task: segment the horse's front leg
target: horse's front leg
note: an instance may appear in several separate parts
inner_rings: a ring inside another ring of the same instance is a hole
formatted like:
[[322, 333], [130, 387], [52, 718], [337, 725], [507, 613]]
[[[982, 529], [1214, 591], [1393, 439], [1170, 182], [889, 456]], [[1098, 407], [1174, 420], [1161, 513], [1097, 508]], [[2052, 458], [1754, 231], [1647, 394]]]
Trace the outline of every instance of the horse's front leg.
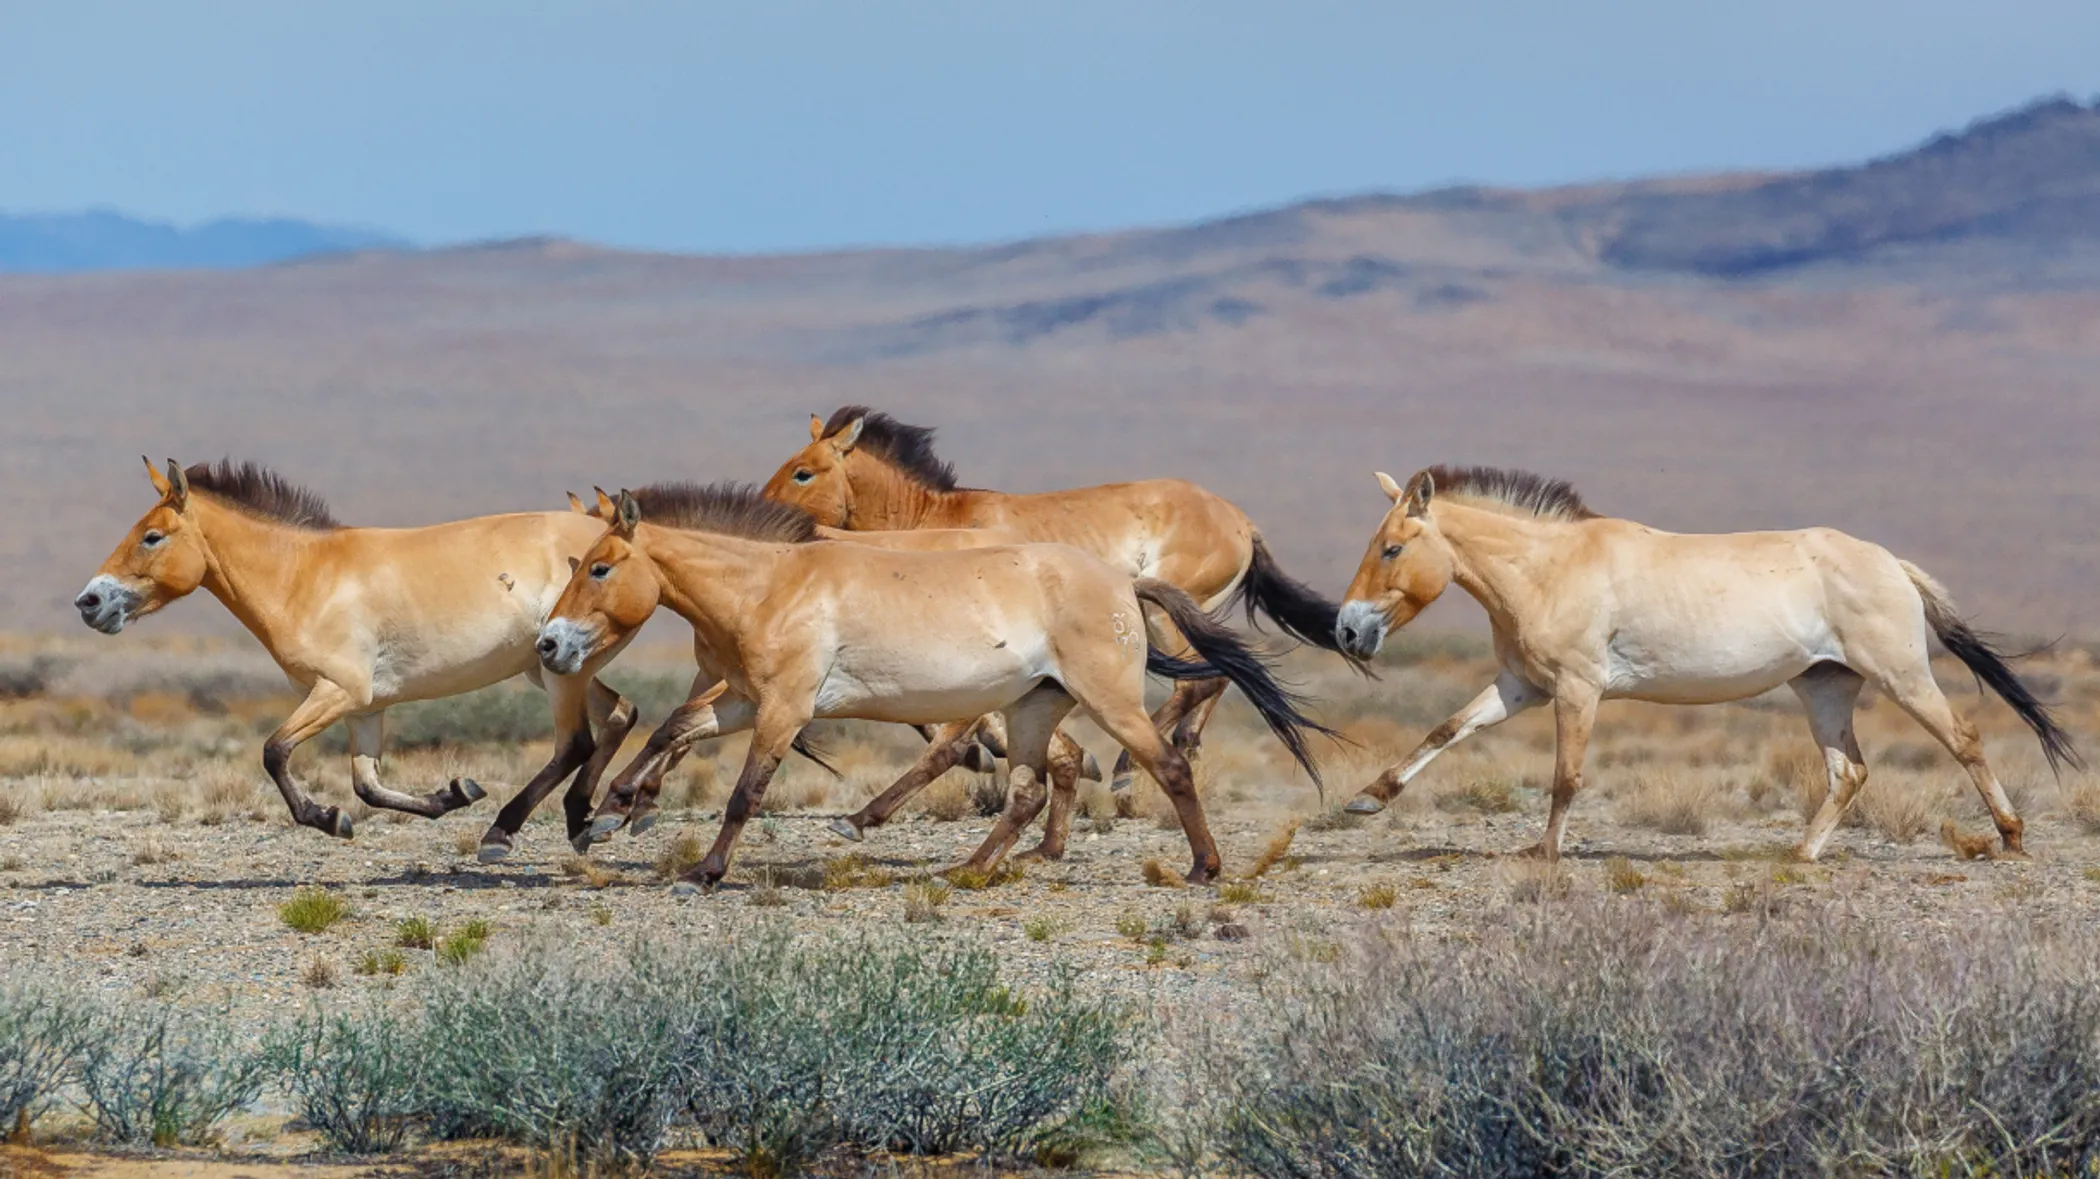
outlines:
[[653, 800], [665, 773], [697, 742], [752, 726], [755, 713], [752, 703], [744, 697], [730, 693], [726, 681], [702, 688], [696, 679], [696, 693], [663, 721], [652, 734], [641, 753], [616, 777], [591, 819], [586, 837], [593, 841], [605, 838], [625, 824], [637, 809], [637, 798], [645, 796]]
[[353, 837], [353, 821], [337, 807], [318, 805], [302, 790], [289, 772], [289, 759], [296, 748], [360, 706], [354, 695], [332, 681], [322, 680], [315, 683], [305, 700], [265, 743], [263, 754], [264, 769], [281, 793], [295, 823], [320, 830], [341, 839]]
[[554, 751], [549, 761], [500, 811], [481, 841], [476, 858], [487, 864], [507, 858], [514, 846], [515, 839], [534, 809], [565, 778], [589, 762], [597, 751], [588, 719], [587, 682], [577, 677], [560, 677], [547, 684], [556, 728]]
[[1556, 765], [1550, 812], [1545, 833], [1540, 842], [1523, 852], [1549, 862], [1558, 860], [1564, 836], [1566, 816], [1573, 798], [1583, 785], [1583, 768], [1601, 693], [1585, 684], [1563, 684], [1557, 690], [1554, 700], [1556, 735]]
[[767, 785], [801, 729], [811, 718], [811, 710], [806, 700], [798, 707], [761, 707], [755, 719], [752, 741], [735, 789], [724, 810], [721, 828], [706, 858], [682, 876], [673, 891], [680, 894], [712, 889], [726, 874], [730, 857], [743, 826], [762, 804]]
[[388, 789], [380, 781], [378, 771], [383, 749], [384, 710], [350, 718], [345, 722], [348, 729], [353, 787], [358, 797], [369, 806], [436, 818], [485, 798], [487, 793], [472, 778], [454, 777], [444, 788], [425, 796], [415, 796]]
[[929, 737], [930, 747], [896, 782], [853, 814], [833, 819], [829, 825], [834, 834], [859, 842], [867, 829], [880, 826], [902, 805], [925, 786], [964, 760], [967, 751], [978, 747], [975, 736], [983, 724], [983, 717], [975, 720], [948, 723], [938, 726]]
[[563, 799], [567, 835], [576, 852], [585, 853], [593, 842], [588, 833], [592, 803], [597, 783], [637, 722], [638, 712], [634, 705], [595, 677], [587, 688], [587, 707], [590, 720], [596, 729], [595, 748], [590, 758], [576, 774]]
[[1548, 694], [1506, 671], [1494, 683], [1456, 713], [1435, 728], [1403, 761], [1385, 771], [1346, 805], [1346, 812], [1373, 815], [1384, 809], [1408, 783], [1445, 750], [1477, 732], [1545, 702]]

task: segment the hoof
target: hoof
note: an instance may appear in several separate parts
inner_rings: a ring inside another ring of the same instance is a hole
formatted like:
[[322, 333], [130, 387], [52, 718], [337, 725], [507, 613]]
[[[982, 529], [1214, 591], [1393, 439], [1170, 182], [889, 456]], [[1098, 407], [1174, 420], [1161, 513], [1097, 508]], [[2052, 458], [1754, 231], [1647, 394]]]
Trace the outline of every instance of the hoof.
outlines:
[[602, 840], [617, 831], [626, 821], [626, 816], [621, 814], [604, 814], [593, 818], [584, 833], [594, 842]]
[[1379, 813], [1385, 809], [1386, 804], [1380, 800], [1368, 794], [1360, 794], [1350, 800], [1343, 809], [1347, 813], [1365, 815], [1370, 815]]
[[644, 834], [656, 825], [660, 817], [660, 812], [653, 809], [636, 816], [629, 817], [628, 830], [631, 837], [638, 837]]
[[596, 841], [587, 829], [571, 837], [570, 842], [573, 850], [579, 855], [587, 855]]
[[476, 780], [469, 778], [455, 778], [451, 784], [451, 788], [457, 798], [461, 800], [458, 805], [463, 806], [472, 804], [486, 798], [486, 792]]
[[1551, 848], [1543, 841], [1530, 845], [1509, 854], [1515, 858], [1552, 863], [1559, 859], [1558, 849]]
[[861, 842], [864, 838], [862, 829], [843, 817], [839, 817], [831, 820], [827, 825], [832, 833], [852, 842]]
[[1034, 862], [1050, 862], [1063, 861], [1065, 849], [1044, 843], [1018, 854], [1014, 858], [1019, 861]]
[[1211, 869], [1199, 865], [1191, 868], [1184, 878], [1186, 884], [1193, 886], [1204, 886], [1210, 884], [1216, 873]]
[[354, 838], [354, 826], [350, 815], [337, 808], [331, 808], [326, 816], [328, 825], [326, 829], [332, 836], [346, 841]]
[[973, 743], [963, 755], [960, 764], [973, 773], [988, 774], [995, 772], [996, 760], [993, 754], [983, 745]]
[[1094, 754], [1087, 752], [1083, 758], [1080, 774], [1081, 780], [1098, 782], [1103, 780], [1104, 776], [1101, 766]]
[[510, 840], [501, 833], [494, 832], [485, 837], [477, 849], [476, 858], [481, 863], [488, 864], [500, 862], [511, 854], [512, 848]]
[[1110, 783], [1110, 790], [1112, 794], [1126, 794], [1134, 784], [1134, 774], [1119, 772]]

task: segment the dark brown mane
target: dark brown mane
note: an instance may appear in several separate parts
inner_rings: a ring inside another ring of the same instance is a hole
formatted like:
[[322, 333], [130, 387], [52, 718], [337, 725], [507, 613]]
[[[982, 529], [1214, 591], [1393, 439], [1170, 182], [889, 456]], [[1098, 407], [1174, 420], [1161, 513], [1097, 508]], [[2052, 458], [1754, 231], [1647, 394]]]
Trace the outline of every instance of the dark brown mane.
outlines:
[[199, 463], [186, 468], [184, 474], [190, 490], [207, 493], [253, 515], [309, 531], [330, 531], [341, 527], [320, 495], [289, 482], [274, 471], [253, 462], [240, 462], [225, 458], [215, 464]]
[[857, 405], [839, 407], [824, 425], [823, 436], [829, 438], [852, 423], [857, 418], [864, 422], [856, 447], [887, 461], [910, 477], [933, 490], [947, 491], [956, 489], [957, 479], [952, 465], [939, 459], [933, 448], [934, 428], [903, 424], [885, 413]]
[[1574, 521], [1596, 518], [1597, 514], [1586, 505], [1577, 490], [1565, 480], [1550, 479], [1523, 470], [1487, 467], [1454, 467], [1439, 465], [1426, 469], [1434, 485], [1434, 497], [1447, 496], [1489, 502], [1540, 518]]
[[801, 544], [817, 539], [814, 521], [805, 511], [764, 498], [754, 486], [733, 483], [699, 484], [688, 482], [670, 482], [650, 485], [630, 492], [641, 509], [641, 520], [665, 527], [722, 534], [757, 540]]

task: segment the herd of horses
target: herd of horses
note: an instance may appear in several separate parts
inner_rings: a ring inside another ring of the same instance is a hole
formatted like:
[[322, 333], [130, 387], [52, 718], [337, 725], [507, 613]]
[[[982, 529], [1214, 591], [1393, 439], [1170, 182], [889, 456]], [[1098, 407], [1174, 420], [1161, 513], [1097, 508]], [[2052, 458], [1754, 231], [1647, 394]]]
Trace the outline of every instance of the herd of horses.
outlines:
[[[917, 726], [928, 750], [892, 787], [832, 828], [855, 841], [953, 765], [1009, 761], [1009, 802], [967, 867], [996, 868], [1047, 805], [1038, 857], [1062, 856], [1080, 780], [1101, 772], [1059, 725], [1080, 709], [1122, 746], [1111, 788], [1147, 772], [1171, 800], [1191, 849], [1190, 883], [1211, 881], [1222, 868], [1187, 761], [1223, 692], [1237, 686], [1308, 775], [1319, 778], [1308, 740], [1332, 735], [1273, 674], [1266, 656], [1219, 618], [1231, 605], [1363, 668], [1385, 639], [1454, 584], [1482, 603], [1492, 623], [1498, 678], [1346, 804], [1359, 814], [1380, 811], [1444, 749], [1517, 713], [1550, 703], [1558, 736], [1550, 815], [1534, 855], [1558, 856], [1598, 704], [1612, 697], [1698, 705], [1747, 698], [1787, 683], [1800, 696], [1831, 787], [1795, 852], [1814, 860], [1867, 777], [1851, 714], [1871, 682], [1956, 757], [1991, 811], [2005, 855], [2022, 855], [2022, 823], [1985, 759], [1976, 727], [1950, 709], [1928, 663], [1932, 635], [2033, 728], [2052, 767], [2079, 762], [2067, 733], [1927, 574], [1876, 545], [1828, 529], [1727, 535], [1677, 535], [1593, 513], [1569, 485], [1510, 469], [1430, 467], [1403, 484], [1377, 475], [1391, 503], [1339, 604], [1283, 573], [1245, 513], [1189, 481], [1163, 479], [1026, 495], [961, 487], [933, 449], [933, 431], [854, 405], [810, 422], [810, 438], [762, 488], [666, 483], [544, 510], [400, 529], [341, 526], [317, 496], [254, 464], [146, 465], [158, 497], [74, 601], [86, 624], [108, 634], [202, 587], [220, 599], [306, 696], [264, 745], [263, 765], [298, 824], [350, 839], [352, 817], [308, 796], [289, 771], [291, 752], [338, 721], [347, 725], [354, 792], [366, 805], [435, 818], [486, 796], [470, 778], [420, 796], [386, 788], [379, 775], [385, 709], [528, 676], [548, 692], [557, 737], [549, 762], [502, 807], [479, 845], [485, 863], [509, 856], [528, 815], [563, 781], [568, 838], [579, 853], [623, 827], [638, 834], [655, 822], [664, 775], [701, 741], [748, 729], [752, 741], [711, 850], [677, 887], [713, 887], [776, 769], [815, 718], [856, 718]], [[599, 783], [638, 719], [634, 706], [597, 677], [659, 608], [690, 623], [697, 671], [689, 694], [599, 796]], [[1144, 707], [1148, 673], [1175, 685], [1156, 713]]]

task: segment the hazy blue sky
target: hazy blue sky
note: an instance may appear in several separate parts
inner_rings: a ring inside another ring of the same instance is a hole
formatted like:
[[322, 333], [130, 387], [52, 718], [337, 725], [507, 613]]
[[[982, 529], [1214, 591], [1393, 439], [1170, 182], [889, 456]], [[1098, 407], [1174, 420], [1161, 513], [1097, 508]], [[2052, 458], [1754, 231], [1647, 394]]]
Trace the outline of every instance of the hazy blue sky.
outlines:
[[381, 227], [430, 241], [548, 232], [645, 247], [733, 251], [999, 239], [1067, 229], [1178, 221], [1321, 193], [1415, 188], [1457, 180], [1533, 184], [1665, 171], [1841, 161], [1882, 152], [2046, 92], [2100, 93], [2100, 1], [1762, 0], [1563, 0], [1406, 3], [1204, 0], [753, 0], [736, 3], [533, 3], [528, 0], [214, 0], [200, 4], [0, 1], [0, 210], [63, 210], [95, 205], [186, 222], [229, 213], [285, 214]]

